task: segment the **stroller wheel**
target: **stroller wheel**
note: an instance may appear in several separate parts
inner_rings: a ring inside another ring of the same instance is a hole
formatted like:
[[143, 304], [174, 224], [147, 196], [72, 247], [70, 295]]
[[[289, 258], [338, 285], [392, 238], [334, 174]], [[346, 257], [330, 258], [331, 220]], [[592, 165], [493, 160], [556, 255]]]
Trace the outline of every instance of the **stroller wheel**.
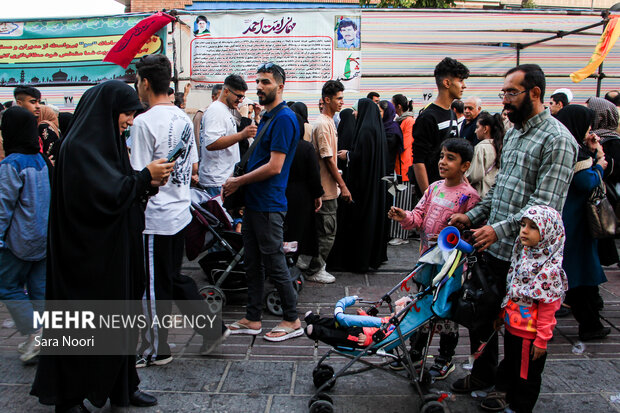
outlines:
[[[329, 381], [333, 377], [334, 373], [334, 369], [330, 366], [325, 364], [321, 364], [314, 369], [312, 374], [313, 376], [313, 382], [316, 388], [319, 388]], [[333, 388], [335, 384], [335, 379], [328, 386], [323, 389], [328, 390]]]
[[308, 407], [309, 407], [315, 402], [320, 400], [327, 401], [333, 404], [333, 400], [328, 394], [323, 392], [319, 392], [312, 397], [308, 403]]
[[204, 287], [199, 290], [199, 294], [203, 297], [205, 301], [208, 305], [212, 313], [217, 313], [221, 311], [223, 307], [226, 303], [226, 297], [223, 291], [218, 287], [213, 285], [209, 285]]
[[283, 314], [282, 304], [277, 290], [272, 290], [266, 295], [265, 300], [265, 304], [269, 312], [274, 315], [279, 316]]
[[443, 403], [433, 400], [434, 401], [425, 402], [420, 411], [420, 413], [448, 413], [448, 411], [445, 407]]
[[324, 400], [318, 400], [311, 404], [309, 411], [311, 413], [333, 413], [334, 411], [333, 405], [331, 402]]

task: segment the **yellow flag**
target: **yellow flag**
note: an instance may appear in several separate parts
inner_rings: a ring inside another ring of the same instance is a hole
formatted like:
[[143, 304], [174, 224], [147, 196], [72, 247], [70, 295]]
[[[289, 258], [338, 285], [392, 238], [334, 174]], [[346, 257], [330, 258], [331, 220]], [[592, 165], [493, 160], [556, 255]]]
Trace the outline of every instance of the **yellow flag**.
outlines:
[[598, 68], [614, 45], [620, 34], [620, 25], [618, 22], [619, 15], [611, 17], [600, 39], [590, 60], [586, 66], [570, 75], [571, 80], [576, 84], [586, 78]]

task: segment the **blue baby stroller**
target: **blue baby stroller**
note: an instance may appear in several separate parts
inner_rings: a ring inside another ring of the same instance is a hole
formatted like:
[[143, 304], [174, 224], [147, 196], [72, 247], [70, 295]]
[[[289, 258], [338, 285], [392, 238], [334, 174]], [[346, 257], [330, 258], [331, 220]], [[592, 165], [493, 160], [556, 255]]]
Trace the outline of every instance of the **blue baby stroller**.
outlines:
[[[473, 247], [461, 240], [455, 227], [447, 227], [439, 236], [439, 243], [421, 256], [415, 268], [398, 284], [376, 302], [362, 300], [356, 297], [345, 297], [339, 301], [334, 312], [334, 320], [338, 329], [352, 327], [373, 327], [372, 343], [366, 347], [359, 347], [355, 345], [337, 345], [331, 340], [317, 339], [333, 346], [319, 361], [313, 372], [313, 382], [317, 390], [309, 403], [310, 413], [324, 413], [333, 412], [333, 400], [325, 392], [333, 387], [339, 378], [360, 373], [374, 369], [378, 369], [409, 382], [414, 386], [421, 399], [420, 413], [450, 412], [443, 400], [447, 395], [435, 394], [425, 394], [424, 390], [433, 380], [424, 365], [432, 336], [428, 338], [420, 365], [415, 365], [407, 348], [407, 341], [417, 330], [427, 325], [432, 329], [437, 321], [451, 317], [451, 307], [450, 296], [461, 288], [464, 265], [467, 261], [467, 255], [473, 251]], [[394, 311], [392, 295], [399, 290], [411, 291], [410, 281], [420, 285], [419, 293], [409, 293], [410, 301], [400, 310]], [[365, 304], [371, 304], [366, 315], [353, 315], [345, 314], [344, 310], [355, 302]], [[349, 360], [337, 373], [325, 362], [330, 356], [341, 356]], [[379, 307], [385, 303], [388, 307], [391, 315], [387, 317], [376, 317]], [[388, 365], [395, 361], [401, 362], [405, 369], [400, 372], [393, 371]], [[381, 362], [366, 360], [372, 356], [381, 356]], [[353, 369], [356, 362], [364, 366]]]

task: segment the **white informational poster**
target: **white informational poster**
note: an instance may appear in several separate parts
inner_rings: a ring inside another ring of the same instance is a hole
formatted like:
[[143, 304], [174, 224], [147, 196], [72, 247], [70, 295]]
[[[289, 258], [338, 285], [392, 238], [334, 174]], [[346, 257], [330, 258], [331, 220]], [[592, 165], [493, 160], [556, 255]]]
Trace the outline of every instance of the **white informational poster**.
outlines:
[[193, 29], [193, 37], [190, 43], [190, 78], [195, 88], [223, 82], [226, 76], [233, 73], [241, 75], [247, 81], [254, 81], [257, 67], [270, 61], [281, 66], [286, 74], [287, 90], [320, 90], [325, 80], [336, 79], [342, 81], [349, 91], [359, 90], [361, 74], [361, 15], [354, 10], [349, 14], [334, 10], [329, 11], [287, 11], [225, 14], [221, 13], [206, 13], [182, 16], [182, 20]]

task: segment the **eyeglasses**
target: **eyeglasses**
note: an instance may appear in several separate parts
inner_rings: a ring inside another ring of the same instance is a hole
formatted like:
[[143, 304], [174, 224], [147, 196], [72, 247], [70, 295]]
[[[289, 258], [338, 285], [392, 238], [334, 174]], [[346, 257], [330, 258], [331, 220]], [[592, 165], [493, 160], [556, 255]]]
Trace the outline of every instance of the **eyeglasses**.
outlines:
[[264, 72], [268, 72], [272, 73], [272, 69], [273, 70], [277, 71], [282, 78], [284, 82], [286, 77], [282, 68], [279, 67], [279, 66], [272, 62], [267, 62], [258, 67], [257, 72], [258, 73]]
[[521, 94], [526, 93], [531, 89], [527, 89], [519, 92], [500, 92], [498, 95], [499, 98], [503, 100], [505, 97], [510, 100], [514, 99]]
[[232, 94], [238, 98], [236, 99], [243, 99], [245, 98], [245, 94], [238, 94], [234, 92], [229, 88], [227, 87], [226, 89]]

